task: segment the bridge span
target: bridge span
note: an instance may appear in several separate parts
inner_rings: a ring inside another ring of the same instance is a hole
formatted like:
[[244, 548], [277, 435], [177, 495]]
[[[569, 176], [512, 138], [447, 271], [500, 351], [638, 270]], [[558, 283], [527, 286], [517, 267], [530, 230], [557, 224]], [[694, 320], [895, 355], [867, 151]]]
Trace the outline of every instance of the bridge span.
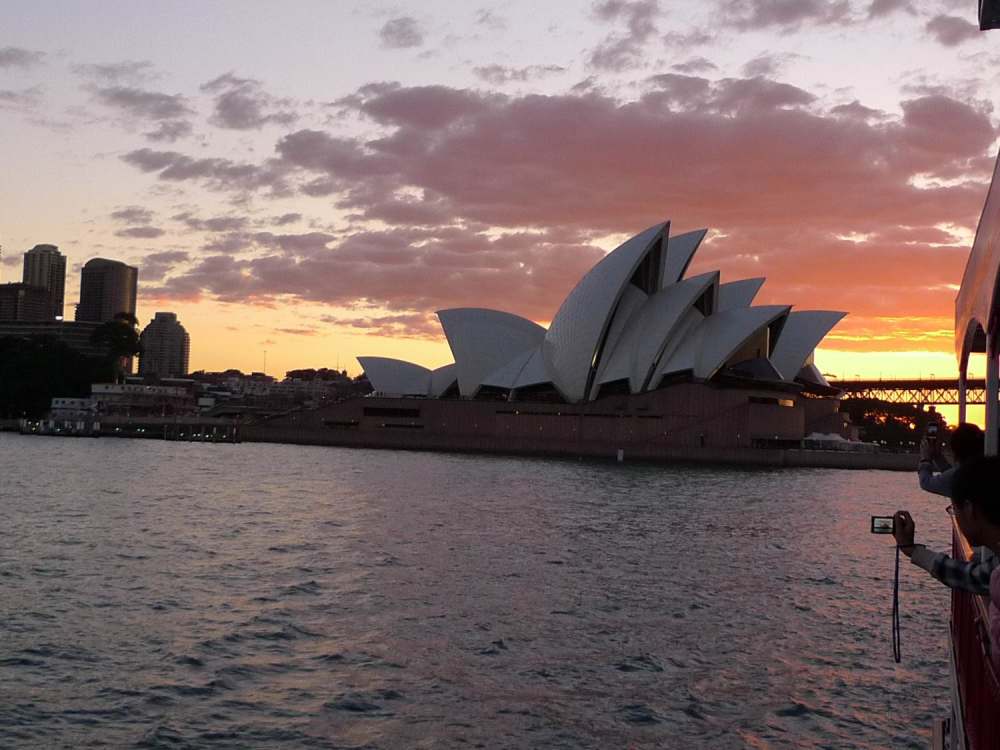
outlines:
[[[841, 400], [872, 399], [895, 404], [932, 405], [958, 405], [960, 402], [959, 379], [949, 379], [830, 380], [831, 386], [843, 390], [844, 394]], [[985, 404], [985, 379], [969, 379], [966, 383], [966, 404]]]

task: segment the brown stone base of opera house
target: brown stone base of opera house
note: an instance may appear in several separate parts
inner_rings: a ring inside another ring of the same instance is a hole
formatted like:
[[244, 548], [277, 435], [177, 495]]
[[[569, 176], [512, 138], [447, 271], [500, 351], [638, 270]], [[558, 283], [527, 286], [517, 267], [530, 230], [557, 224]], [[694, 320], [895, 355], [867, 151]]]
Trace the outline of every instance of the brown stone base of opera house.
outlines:
[[771, 466], [811, 466], [915, 470], [915, 457], [889, 454], [802, 450], [802, 439], [812, 432], [828, 432], [840, 419], [837, 399], [808, 397], [796, 391], [771, 388], [726, 388], [697, 383], [682, 383], [644, 394], [610, 396], [585, 404], [370, 397], [355, 399], [310, 411], [296, 412], [242, 427], [241, 437], [244, 442], [272, 442], [368, 448], [591, 458], [632, 461], [692, 462]]

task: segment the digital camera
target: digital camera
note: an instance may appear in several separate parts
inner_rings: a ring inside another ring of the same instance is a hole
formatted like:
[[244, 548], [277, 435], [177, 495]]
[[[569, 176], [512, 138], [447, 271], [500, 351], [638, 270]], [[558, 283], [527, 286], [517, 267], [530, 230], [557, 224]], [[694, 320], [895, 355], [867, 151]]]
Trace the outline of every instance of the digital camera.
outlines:
[[892, 516], [871, 516], [871, 533], [876, 534], [893, 534], [895, 530], [894, 517]]

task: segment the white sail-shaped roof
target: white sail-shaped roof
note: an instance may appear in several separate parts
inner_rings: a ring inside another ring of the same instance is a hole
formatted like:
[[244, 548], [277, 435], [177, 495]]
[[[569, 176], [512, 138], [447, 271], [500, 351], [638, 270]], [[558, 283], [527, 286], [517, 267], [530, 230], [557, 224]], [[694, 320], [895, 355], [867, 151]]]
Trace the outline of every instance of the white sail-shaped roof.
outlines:
[[599, 376], [598, 383], [603, 384], [628, 378], [631, 391], [636, 394], [644, 388], [654, 366], [668, 344], [685, 313], [709, 288], [718, 283], [719, 272], [710, 272], [668, 286], [651, 296], [635, 317]]
[[438, 368], [432, 371], [431, 376], [430, 395], [436, 398], [442, 396], [451, 386], [456, 381], [457, 375], [457, 366], [453, 363]]
[[456, 385], [461, 396], [473, 398], [482, 386], [507, 390], [515, 400], [519, 390], [550, 383], [567, 402], [578, 402], [598, 397], [602, 385], [627, 383], [632, 394], [659, 386], [666, 374], [689, 373], [696, 379], [708, 380], [725, 366], [744, 379], [821, 382], [823, 377], [811, 364], [811, 353], [844, 313], [819, 311], [789, 313], [788, 306], [750, 306], [765, 281], [759, 277], [720, 284], [718, 271], [684, 279], [693, 256], [708, 233], [703, 229], [669, 237], [669, 223], [664, 221], [631, 238], [600, 260], [575, 286], [559, 308], [548, 331], [529, 320], [513, 314], [481, 308], [456, 308], [437, 312], [456, 362], [434, 370], [400, 360], [378, 357], [358, 357], [376, 392], [399, 396], [418, 395], [441, 397]]
[[847, 313], [842, 312], [828, 311], [795, 311], [790, 313], [770, 357], [772, 363], [785, 381], [793, 381], [813, 351], [826, 335]]
[[668, 237], [666, 258], [663, 268], [663, 274], [661, 280], [661, 287], [680, 281], [683, 277], [697, 249], [707, 233], [707, 229], [701, 229], [674, 236]]
[[787, 315], [791, 307], [775, 305], [732, 309], [719, 312], [707, 317], [687, 335], [670, 357], [661, 362], [651, 382], [654, 386], [666, 375], [674, 372], [691, 371], [695, 378], [709, 379], [750, 339], [762, 329], [781, 317]]
[[764, 277], [739, 280], [725, 283], [720, 285], [717, 309], [722, 310], [744, 307], [749, 307], [766, 280]]
[[541, 346], [533, 352], [520, 372], [515, 383], [515, 389], [544, 384], [551, 381], [551, 377], [546, 368]]
[[518, 355], [505, 365], [484, 379], [481, 385], [512, 390], [550, 382], [551, 378], [545, 368], [541, 347]]
[[[631, 348], [639, 324], [637, 316], [650, 297], [634, 286], [630, 284], [624, 293], [616, 311], [604, 345], [604, 355], [592, 387], [591, 398], [595, 398], [601, 384], [609, 381], [604, 375], [616, 357], [620, 359], [627, 356], [625, 352]], [[615, 377], [610, 380], [620, 379]]]
[[535, 349], [521, 353], [483, 379], [481, 385], [486, 386], [509, 389], [514, 388], [521, 373], [527, 363], [539, 350]]
[[406, 361], [391, 358], [367, 356], [357, 358], [374, 390], [385, 395], [401, 396], [414, 395], [429, 395], [431, 388], [431, 369]]
[[547, 371], [551, 374], [553, 384], [568, 401], [577, 402], [585, 399], [589, 381], [599, 353], [599, 349], [609, 329], [612, 316], [627, 286], [636, 270], [645, 257], [661, 239], [667, 223], [662, 223], [652, 227], [630, 239], [607, 255], [581, 279], [558, 310], [545, 337], [542, 350]]
[[799, 372], [797, 378], [805, 381], [827, 387], [832, 387], [827, 379], [815, 365], [814, 363], [809, 363], [802, 367]]
[[462, 396], [470, 397], [474, 395], [486, 377], [518, 355], [537, 348], [545, 338], [545, 329], [530, 320], [505, 312], [479, 308], [456, 308], [441, 311], [437, 313], [455, 359], [459, 389]]

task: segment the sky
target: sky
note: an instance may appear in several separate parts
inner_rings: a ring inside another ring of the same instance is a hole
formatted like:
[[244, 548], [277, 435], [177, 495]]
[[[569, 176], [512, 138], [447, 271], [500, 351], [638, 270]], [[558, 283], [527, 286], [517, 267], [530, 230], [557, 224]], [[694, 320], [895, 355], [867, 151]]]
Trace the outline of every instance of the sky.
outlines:
[[336, 367], [358, 373], [357, 355], [394, 356], [436, 367], [452, 359], [433, 312], [457, 306], [493, 307], [546, 323], [584, 272], [628, 236], [666, 219], [674, 232], [710, 229], [689, 273], [720, 269], [724, 281], [766, 275], [757, 303], [849, 312], [816, 353], [820, 370], [837, 377], [954, 376], [954, 302], [997, 154], [998, 33], [979, 33], [973, 0], [621, 0], [481, 3], [309, 1], [6, 2], [0, 27], [0, 281], [19, 281], [23, 252], [38, 243], [56, 243], [69, 259], [66, 317], [72, 319], [82, 263], [95, 256], [122, 260], [140, 267], [138, 317], [143, 325], [158, 311], [175, 311], [191, 335], [191, 369], [283, 372], [298, 367]]

